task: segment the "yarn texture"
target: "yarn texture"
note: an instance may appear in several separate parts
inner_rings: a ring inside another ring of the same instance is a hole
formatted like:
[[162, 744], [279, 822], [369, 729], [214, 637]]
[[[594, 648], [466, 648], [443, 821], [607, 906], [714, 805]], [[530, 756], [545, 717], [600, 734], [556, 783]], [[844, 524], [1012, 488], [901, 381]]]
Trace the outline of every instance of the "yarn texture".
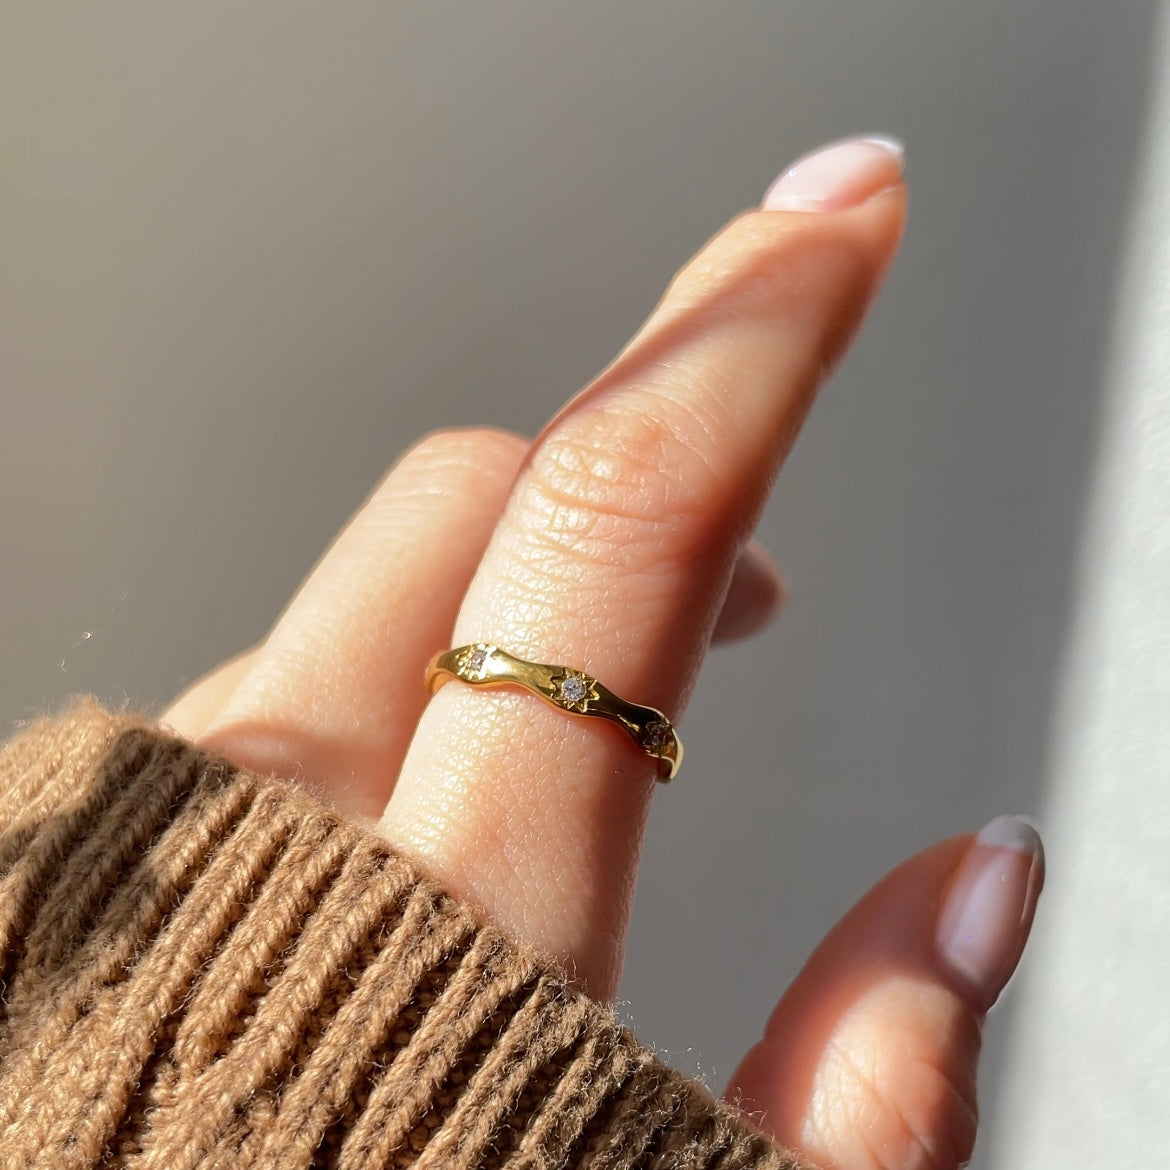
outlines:
[[63, 715], [27, 726], [0, 753], [0, 1166], [5, 1170], [308, 1170], [477, 1170], [799, 1170], [804, 1167], [701, 1085], [666, 1067], [605, 1009], [571, 987], [554, 963], [514, 940], [426, 880], [379, 836], [349, 823], [293, 784], [236, 768], [134, 715], [113, 714], [84, 699]]

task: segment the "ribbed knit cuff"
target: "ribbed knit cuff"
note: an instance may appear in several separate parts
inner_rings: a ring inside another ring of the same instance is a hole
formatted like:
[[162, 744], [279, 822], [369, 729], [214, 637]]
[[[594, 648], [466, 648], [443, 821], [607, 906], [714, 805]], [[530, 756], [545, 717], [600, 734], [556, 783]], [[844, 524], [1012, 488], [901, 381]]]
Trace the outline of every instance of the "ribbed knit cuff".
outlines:
[[604, 1009], [568, 986], [556, 966], [508, 938], [425, 880], [378, 836], [349, 824], [294, 785], [237, 769], [135, 717], [110, 714], [86, 700], [65, 715], [28, 726], [0, 755], [0, 1163], [5, 1167], [282, 1170], [323, 1166], [339, 1170], [517, 1168], [792, 1170], [798, 1165], [698, 1084], [665, 1067]]

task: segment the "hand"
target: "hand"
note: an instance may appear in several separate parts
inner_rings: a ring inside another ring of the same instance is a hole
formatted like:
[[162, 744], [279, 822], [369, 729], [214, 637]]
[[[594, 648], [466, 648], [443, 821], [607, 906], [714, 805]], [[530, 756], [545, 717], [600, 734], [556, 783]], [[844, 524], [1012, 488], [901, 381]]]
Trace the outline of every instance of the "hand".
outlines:
[[[452, 892], [479, 904], [495, 921], [557, 956], [592, 995], [604, 1000], [615, 992], [654, 767], [621, 730], [569, 717], [526, 693], [447, 685], [428, 704], [420, 679], [435, 650], [474, 641], [493, 641], [525, 659], [582, 666], [623, 696], [679, 716], [713, 633], [741, 633], [764, 623], [779, 599], [778, 579], [761, 549], [747, 544], [774, 476], [821, 381], [846, 346], [895, 250], [906, 206], [900, 153], [891, 143], [864, 139], [806, 158], [774, 184], [762, 209], [739, 215], [682, 269], [647, 322], [612, 364], [554, 418], [534, 442], [488, 429], [432, 434], [404, 455], [322, 558], [261, 646], [221, 666], [180, 698], [164, 717], [176, 730], [251, 768], [297, 778], [351, 816], [369, 821]], [[877, 886], [833, 929], [781, 1002], [734, 1077], [730, 1093], [778, 1140], [837, 1170], [955, 1168], [969, 1155], [975, 1134], [975, 1073], [982, 1018], [1015, 967], [1027, 935], [1044, 870], [1038, 838], [1025, 821], [1000, 817], [981, 836], [950, 839], [909, 860]]]

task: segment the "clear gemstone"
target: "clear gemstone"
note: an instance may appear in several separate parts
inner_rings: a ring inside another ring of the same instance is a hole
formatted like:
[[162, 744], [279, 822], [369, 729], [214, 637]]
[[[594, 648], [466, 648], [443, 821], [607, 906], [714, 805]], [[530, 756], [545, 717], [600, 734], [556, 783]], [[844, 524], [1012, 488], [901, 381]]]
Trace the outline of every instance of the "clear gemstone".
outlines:
[[578, 703], [588, 695], [588, 687], [582, 679], [574, 676], [569, 676], [560, 683], [560, 693], [563, 699], [571, 703]]
[[486, 648], [482, 646], [478, 646], [469, 653], [467, 660], [466, 669], [474, 674], [482, 671], [486, 661], [488, 652]]

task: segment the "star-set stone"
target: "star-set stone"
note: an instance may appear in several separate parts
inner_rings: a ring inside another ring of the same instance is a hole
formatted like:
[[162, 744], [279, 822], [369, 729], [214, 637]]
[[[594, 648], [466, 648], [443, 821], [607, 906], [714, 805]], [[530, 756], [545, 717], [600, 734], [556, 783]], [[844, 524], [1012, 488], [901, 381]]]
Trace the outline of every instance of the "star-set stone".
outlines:
[[576, 704], [580, 702], [588, 696], [588, 687], [584, 680], [575, 676], [570, 676], [561, 681], [559, 688], [560, 695], [567, 702]]

